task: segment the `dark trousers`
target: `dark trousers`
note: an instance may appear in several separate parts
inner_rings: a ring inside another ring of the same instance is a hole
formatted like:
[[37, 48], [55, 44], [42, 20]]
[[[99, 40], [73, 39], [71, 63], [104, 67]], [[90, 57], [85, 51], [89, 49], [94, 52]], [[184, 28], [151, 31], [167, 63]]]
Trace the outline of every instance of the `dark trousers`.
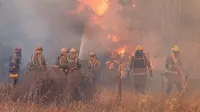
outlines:
[[97, 71], [92, 71], [92, 78], [94, 86], [96, 86], [97, 81], [98, 79], [98, 75]]
[[76, 70], [72, 70], [74, 71], [68, 73], [67, 77], [68, 79], [68, 84], [69, 82], [68, 86], [70, 95], [72, 99], [72, 100], [76, 100], [76, 101], [81, 99], [80, 87], [81, 85], [80, 86], [81, 82], [80, 75], [80, 71], [75, 69]]
[[135, 91], [136, 93], [145, 94], [146, 87], [146, 83], [147, 77], [146, 75], [135, 75], [133, 76], [133, 80]]
[[14, 78], [13, 80], [12, 78], [12, 85], [15, 86], [17, 84], [18, 80], [18, 78]]

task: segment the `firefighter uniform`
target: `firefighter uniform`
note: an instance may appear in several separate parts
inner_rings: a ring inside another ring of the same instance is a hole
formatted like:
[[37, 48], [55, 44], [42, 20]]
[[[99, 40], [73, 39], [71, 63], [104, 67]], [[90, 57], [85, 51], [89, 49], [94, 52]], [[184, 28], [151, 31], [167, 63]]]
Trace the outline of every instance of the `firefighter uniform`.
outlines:
[[80, 64], [79, 65], [78, 51], [76, 49], [72, 48], [70, 51], [70, 54], [67, 59], [68, 63], [68, 66], [70, 70], [72, 70], [78, 68]]
[[21, 57], [21, 48], [16, 48], [14, 51], [14, 55], [10, 57], [9, 62], [9, 76], [13, 81], [13, 86], [15, 86], [17, 84], [20, 71]]
[[80, 79], [81, 81], [80, 76], [79, 66], [80, 67], [78, 56], [78, 51], [76, 49], [72, 48], [70, 51], [70, 54], [67, 60], [67, 65], [69, 70], [68, 73], [67, 77], [69, 83], [68, 87], [69, 85], [69, 91], [71, 96], [73, 100], [79, 100], [80, 98], [80, 83], [81, 85]]
[[152, 76], [152, 69], [151, 64], [149, 60], [145, 54], [144, 54], [142, 46], [137, 46], [136, 48], [135, 57], [134, 55], [131, 59], [130, 69], [131, 71], [130, 76], [132, 81], [133, 80], [136, 93], [145, 94], [146, 85], [147, 75], [148, 70], [150, 73], [151, 78]]
[[67, 50], [66, 48], [62, 48], [61, 51], [60, 56], [57, 57], [57, 61], [56, 65], [58, 66], [61, 71], [66, 72], [68, 71], [67, 61], [68, 57], [66, 56], [68, 55]]
[[99, 75], [99, 71], [98, 71], [100, 66], [100, 62], [96, 56], [96, 55], [93, 51], [92, 53], [91, 51], [90, 56], [88, 60], [88, 68], [89, 72], [93, 73], [92, 74], [92, 78], [94, 86], [96, 85], [96, 80], [98, 79]]
[[[164, 73], [165, 77], [168, 79], [166, 93], [169, 94], [170, 94], [171, 91], [173, 87], [173, 84], [175, 84], [177, 88], [178, 92], [180, 92], [184, 87], [184, 77], [182, 73], [182, 68], [183, 65], [182, 64], [181, 60], [179, 56], [179, 48], [175, 45], [174, 47], [173, 45], [172, 51], [170, 55], [170, 56], [167, 57], [166, 62], [166, 66], [167, 72]], [[179, 66], [181, 68], [179, 69], [178, 68]], [[179, 70], [180, 70], [181, 70], [180, 72]]]
[[45, 71], [46, 69], [46, 63], [43, 53], [42, 55], [43, 49], [42, 47], [37, 47], [35, 53], [32, 55], [29, 63], [28, 66], [29, 71]]

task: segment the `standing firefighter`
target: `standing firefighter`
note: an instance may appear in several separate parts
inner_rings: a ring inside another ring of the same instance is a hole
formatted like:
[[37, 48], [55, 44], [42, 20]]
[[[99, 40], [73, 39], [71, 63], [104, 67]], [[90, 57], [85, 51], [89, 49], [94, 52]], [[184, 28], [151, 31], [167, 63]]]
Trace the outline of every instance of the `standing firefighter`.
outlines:
[[12, 55], [9, 60], [10, 61], [9, 66], [9, 76], [13, 81], [13, 86], [15, 86], [18, 80], [19, 75], [20, 71], [21, 57], [21, 48], [16, 48], [14, 51], [13, 57]]
[[67, 77], [68, 76], [69, 87], [69, 91], [71, 96], [73, 100], [79, 100], [80, 98], [80, 74], [79, 67], [80, 67], [78, 55], [78, 51], [76, 49], [72, 48], [70, 51], [70, 54], [67, 60], [68, 62], [68, 69], [69, 69], [68, 73]]
[[78, 51], [76, 49], [72, 48], [70, 51], [70, 55], [69, 55], [67, 60], [68, 62], [68, 66], [70, 71], [73, 72], [73, 70], [79, 68], [80, 66], [78, 55]]
[[164, 73], [165, 77], [168, 79], [166, 93], [169, 94], [170, 94], [171, 90], [172, 90], [173, 84], [175, 84], [177, 88], [178, 91], [180, 92], [184, 87], [184, 77], [182, 71], [183, 66], [179, 55], [180, 55], [180, 51], [178, 47], [175, 44], [172, 48], [171, 54], [167, 57], [166, 62], [166, 66], [167, 72]]
[[35, 52], [31, 57], [28, 67], [29, 71], [41, 71], [39, 72], [44, 71], [46, 70], [46, 62], [44, 57], [42, 53], [43, 52], [43, 48], [41, 47], [37, 47]]
[[99, 71], [98, 71], [100, 66], [100, 62], [97, 57], [95, 53], [93, 52], [92, 52], [88, 55], [90, 55], [88, 61], [88, 68], [90, 73], [92, 73], [92, 75], [93, 85], [96, 86], [96, 80], [98, 79], [99, 75]]
[[152, 69], [150, 61], [144, 53], [143, 51], [143, 47], [141, 46], [137, 46], [136, 48], [135, 57], [134, 55], [131, 59], [131, 62], [130, 66], [131, 74], [130, 74], [133, 79], [134, 84], [136, 93], [138, 93], [145, 94], [145, 90], [147, 77], [147, 71], [149, 71], [151, 78], [152, 76]]
[[65, 48], [62, 48], [60, 54], [61, 55], [57, 57], [57, 61], [56, 64], [59, 68], [61, 71], [66, 72], [68, 71], [67, 62], [68, 56], [67, 58], [68, 52], [69, 51]]

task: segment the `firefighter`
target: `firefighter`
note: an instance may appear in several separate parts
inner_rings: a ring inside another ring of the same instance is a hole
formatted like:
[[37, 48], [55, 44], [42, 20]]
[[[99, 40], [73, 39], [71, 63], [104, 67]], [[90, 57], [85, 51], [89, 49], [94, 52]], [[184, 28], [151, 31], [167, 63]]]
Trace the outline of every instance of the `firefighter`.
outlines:
[[17, 84], [20, 71], [21, 57], [21, 48], [16, 48], [15, 47], [13, 56], [10, 57], [9, 62], [9, 76], [13, 81], [13, 86], [15, 86]]
[[170, 55], [167, 57], [166, 62], [166, 66], [167, 72], [164, 73], [165, 77], [168, 79], [166, 93], [169, 94], [170, 94], [171, 91], [173, 87], [173, 84], [175, 84], [177, 88], [178, 92], [180, 92], [184, 87], [184, 77], [182, 72], [183, 68], [183, 65], [180, 58], [180, 51], [177, 45], [174, 45], [172, 48]]
[[68, 63], [68, 68], [69, 66], [70, 71], [74, 71], [72, 70], [79, 68], [80, 66], [78, 55], [78, 51], [74, 48], [71, 48], [70, 53], [70, 54], [67, 59]]
[[35, 49], [35, 53], [32, 55], [30, 60], [28, 66], [29, 71], [41, 71], [39, 72], [44, 71], [46, 70], [46, 63], [43, 53], [42, 55], [43, 49], [42, 47], [38, 47]]
[[64, 53], [69, 54], [66, 52], [66, 48], [62, 48], [60, 51], [60, 53], [56, 60], [56, 64], [55, 65], [60, 68], [60, 58], [66, 54]]
[[68, 52], [66, 48], [62, 48], [61, 51], [60, 56], [58, 60], [58, 65], [61, 71], [66, 72], [68, 71], [68, 67], [67, 62], [68, 56], [67, 58], [68, 53], [66, 52]]
[[95, 53], [93, 52], [92, 51], [89, 55], [88, 64], [88, 69], [90, 73], [91, 71], [92, 75], [93, 85], [96, 86], [96, 80], [98, 79], [99, 75], [100, 62]]
[[78, 51], [76, 49], [72, 48], [71, 47], [69, 58], [68, 56], [67, 63], [68, 61], [67, 65], [69, 70], [68, 73], [67, 77], [68, 81], [69, 90], [72, 100], [80, 100], [81, 98], [80, 89], [81, 81], [79, 67], [80, 67], [78, 55]]
[[130, 69], [131, 71], [130, 75], [131, 79], [133, 78], [134, 85], [136, 93], [145, 94], [146, 84], [147, 77], [147, 73], [149, 70], [150, 76], [151, 78], [152, 76], [152, 69], [151, 64], [149, 60], [145, 54], [144, 55], [144, 50], [142, 46], [138, 45], [136, 48], [136, 50], [135, 54], [131, 59]]

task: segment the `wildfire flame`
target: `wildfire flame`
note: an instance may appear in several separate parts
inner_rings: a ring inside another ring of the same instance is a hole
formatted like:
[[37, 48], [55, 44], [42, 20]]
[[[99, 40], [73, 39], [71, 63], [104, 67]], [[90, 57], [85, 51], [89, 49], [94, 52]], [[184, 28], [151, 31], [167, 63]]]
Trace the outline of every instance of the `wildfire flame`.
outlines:
[[[91, 17], [89, 21], [93, 24], [100, 26], [101, 26], [101, 28], [105, 30], [109, 30], [110, 31], [105, 31], [105, 35], [100, 38], [99, 39], [102, 44], [102, 46], [106, 48], [108, 51], [112, 53], [112, 57], [111, 55], [110, 60], [107, 61], [106, 64], [108, 67], [108, 69], [113, 69], [120, 65], [122, 61], [124, 58], [126, 52], [129, 52], [129, 48], [127, 48], [125, 43], [121, 42], [124, 38], [128, 37], [130, 36], [124, 36], [126, 32], [123, 32], [126, 30], [123, 26], [126, 20], [121, 18], [120, 15], [114, 14], [122, 7], [118, 8], [116, 8], [120, 5], [116, 2], [118, 1], [98, 0], [79, 0], [79, 6], [75, 12], [78, 13], [82, 11], [84, 11], [84, 6], [88, 6], [94, 13]], [[136, 5], [131, 3], [132, 7], [136, 7]], [[113, 18], [117, 21], [112, 21], [111, 17], [112, 18]], [[124, 46], [120, 46], [120, 44], [124, 44]], [[107, 13], [107, 14], [104, 13], [108, 12]], [[108, 23], [112, 22], [111, 23], [111, 24]], [[118, 32], [117, 33], [117, 34], [114, 33]], [[115, 22], [118, 21], [117, 23]], [[114, 45], [115, 47], [112, 46]], [[119, 26], [118, 24], [119, 22]], [[122, 29], [121, 27], [122, 25]]]
[[[108, 0], [80, 0], [79, 2], [84, 5], [86, 5], [90, 7], [96, 14], [96, 15], [101, 16], [107, 11], [108, 7]], [[82, 5], [79, 6], [82, 7]]]
[[121, 47], [123, 48], [119, 48], [115, 50], [118, 54], [119, 55], [122, 57], [124, 56], [125, 50], [125, 46]]
[[113, 43], [114, 42], [118, 42], [119, 40], [120, 39], [115, 36], [108, 35], [108, 39], [111, 39]]

